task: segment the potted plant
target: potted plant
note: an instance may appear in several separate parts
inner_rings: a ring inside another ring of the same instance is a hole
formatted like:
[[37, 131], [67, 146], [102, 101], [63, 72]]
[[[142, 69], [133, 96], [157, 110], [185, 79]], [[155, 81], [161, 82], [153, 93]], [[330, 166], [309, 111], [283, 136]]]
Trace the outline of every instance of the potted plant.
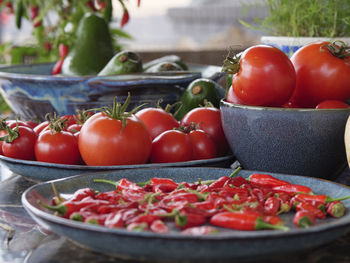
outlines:
[[348, 0], [320, 0], [316, 1], [304, 0], [293, 1], [285, 0], [264, 0], [263, 2], [268, 10], [267, 16], [256, 20], [258, 26], [253, 26], [243, 21], [240, 21], [248, 27], [261, 30], [270, 34], [269, 36], [262, 36], [260, 41], [264, 44], [268, 44], [273, 45], [279, 48], [289, 55], [293, 53], [300, 47], [308, 43], [319, 40], [341, 40], [350, 45], [350, 5]]

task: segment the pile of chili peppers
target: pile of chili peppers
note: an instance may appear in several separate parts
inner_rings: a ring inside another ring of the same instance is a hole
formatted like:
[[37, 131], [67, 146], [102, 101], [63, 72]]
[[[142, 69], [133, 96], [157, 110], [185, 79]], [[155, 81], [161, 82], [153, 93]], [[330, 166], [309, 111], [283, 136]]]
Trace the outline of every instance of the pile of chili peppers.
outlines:
[[236, 175], [241, 168], [237, 168], [230, 176], [224, 176], [214, 180], [203, 181], [199, 180], [195, 183], [182, 182], [178, 183], [168, 178], [151, 178], [148, 182], [136, 183], [125, 178], [118, 181], [95, 179], [95, 182], [108, 183], [116, 186], [116, 190], [105, 192], [96, 192], [90, 188], [82, 188], [78, 190], [67, 200], [61, 197], [53, 185], [55, 195], [50, 206], [38, 201], [44, 207], [57, 212], [61, 217], [83, 222], [102, 225], [111, 228], [124, 228], [135, 231], [150, 231], [158, 233], [169, 233], [171, 221], [184, 233], [196, 235], [202, 235], [217, 232], [220, 227], [238, 230], [256, 230], [265, 229], [288, 230], [281, 218], [281, 214], [295, 211], [293, 221], [296, 227], [301, 228], [311, 227], [318, 220], [323, 219], [329, 216], [338, 218], [345, 214], [345, 207], [341, 200], [350, 198], [350, 196], [335, 199], [325, 195], [314, 195], [309, 187], [290, 183], [267, 174], [253, 174], [247, 179]]

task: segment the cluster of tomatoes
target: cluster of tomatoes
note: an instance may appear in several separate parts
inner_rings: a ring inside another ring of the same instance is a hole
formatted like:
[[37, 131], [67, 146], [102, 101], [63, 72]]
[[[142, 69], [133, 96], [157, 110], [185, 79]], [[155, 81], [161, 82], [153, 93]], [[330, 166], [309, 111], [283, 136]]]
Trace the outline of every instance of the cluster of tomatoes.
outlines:
[[232, 74], [232, 85], [229, 90], [227, 96], [227, 101], [232, 103], [256, 106], [283, 107], [294, 108], [350, 108], [346, 102], [350, 97], [350, 64], [349, 49], [343, 42], [337, 41], [332, 43], [328, 42], [317, 42], [306, 45], [299, 49], [290, 58], [280, 50], [271, 46], [259, 45], [253, 46], [247, 49], [241, 54], [233, 58], [226, 58], [224, 67], [225, 71]]
[[92, 224], [97, 224], [112, 228], [124, 228], [135, 231], [150, 231], [160, 233], [170, 233], [168, 222], [173, 222], [182, 233], [199, 235], [219, 232], [216, 226], [225, 228], [248, 231], [266, 229], [288, 230], [280, 216], [291, 211], [295, 211], [293, 222], [297, 228], [305, 228], [313, 226], [316, 221], [331, 217], [339, 218], [345, 215], [345, 207], [341, 201], [350, 197], [343, 197], [335, 199], [325, 195], [319, 195], [313, 194], [311, 188], [279, 179], [268, 174], [253, 173], [248, 179], [236, 175], [239, 170], [239, 167], [229, 176], [223, 176], [217, 179], [194, 182], [176, 182], [170, 178], [153, 177], [149, 181], [136, 183], [124, 178], [118, 181], [112, 181], [104, 179], [93, 179], [98, 183], [108, 183], [116, 186], [115, 190], [103, 192], [97, 192], [88, 187], [78, 189], [68, 199], [62, 198], [56, 190], [56, 195], [52, 200], [52, 204], [46, 204], [39, 201], [42, 206], [56, 212], [61, 216], [65, 218]]
[[82, 164], [98, 166], [113, 165], [127, 165], [153, 163], [184, 162], [194, 160], [215, 158], [227, 154], [229, 149], [221, 124], [221, 114], [219, 109], [212, 107], [204, 107], [193, 109], [179, 122], [167, 110], [160, 108], [152, 108], [136, 109], [129, 112], [124, 111], [128, 105], [128, 101], [123, 105], [115, 102], [112, 109], [105, 107], [100, 112], [94, 113], [90, 111], [81, 112], [76, 115], [68, 115], [53, 117], [39, 124], [21, 121], [3, 121], [0, 131], [2, 145], [0, 149], [3, 155], [17, 159], [34, 160], [44, 162], [77, 165]]

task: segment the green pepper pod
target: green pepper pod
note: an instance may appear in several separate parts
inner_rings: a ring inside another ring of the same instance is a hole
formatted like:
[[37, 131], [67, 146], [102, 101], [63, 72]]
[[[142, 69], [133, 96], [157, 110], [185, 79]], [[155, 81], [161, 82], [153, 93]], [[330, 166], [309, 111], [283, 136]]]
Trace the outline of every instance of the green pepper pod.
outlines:
[[17, 28], [19, 29], [21, 28], [22, 18], [24, 13], [24, 9], [22, 0], [18, 0], [16, 3], [15, 8], [15, 20]]
[[142, 72], [142, 61], [140, 57], [137, 53], [130, 51], [122, 51], [118, 53], [117, 53], [98, 74], [99, 76], [116, 75], [132, 73]]
[[183, 71], [182, 67], [181, 67], [177, 64], [173, 62], [161, 62], [159, 63], [154, 65], [146, 69], [144, 72], [149, 73], [163, 72], [174, 71]]
[[219, 107], [220, 95], [216, 86], [216, 83], [209, 79], [201, 78], [191, 82], [180, 98], [180, 103], [174, 115], [177, 120], [181, 120], [187, 112], [195, 108], [205, 104], [205, 100], [211, 103], [214, 107]]

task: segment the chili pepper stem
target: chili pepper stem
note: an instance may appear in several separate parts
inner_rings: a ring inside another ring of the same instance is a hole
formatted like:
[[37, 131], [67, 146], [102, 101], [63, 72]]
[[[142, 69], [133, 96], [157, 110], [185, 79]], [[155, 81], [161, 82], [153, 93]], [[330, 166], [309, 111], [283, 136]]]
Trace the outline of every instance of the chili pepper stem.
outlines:
[[325, 202], [326, 200], [326, 204], [327, 203], [335, 201], [341, 201], [345, 200], [350, 199], [350, 196], [345, 196], [337, 198], [328, 197], [327, 195]]
[[255, 228], [256, 230], [263, 229], [271, 229], [284, 231], [288, 231], [289, 229], [288, 227], [280, 225], [275, 225], [267, 223], [265, 221], [264, 222], [262, 218], [258, 218], [256, 222], [256, 226]]
[[67, 211], [67, 210], [66, 206], [62, 205], [54, 206], [48, 205], [44, 203], [40, 200], [38, 200], [38, 204], [45, 208], [50, 210], [55, 211], [61, 214], [61, 215], [65, 215]]
[[[207, 180], [203, 181], [199, 178], [198, 180], [198, 184], [204, 184], [209, 185], [217, 180], [215, 179], [211, 180]], [[231, 173], [229, 177], [231, 178], [238, 174], [238, 172], [242, 169], [240, 166], [238, 167]]]
[[104, 179], [94, 179], [94, 182], [101, 183], [106, 183], [114, 185], [117, 187], [120, 181], [115, 181]]
[[62, 197], [61, 196], [59, 192], [57, 190], [54, 183], [52, 181], [51, 186], [54, 192], [56, 199], [58, 202], [57, 204], [61, 203], [65, 201], [66, 201], [66, 199]]

